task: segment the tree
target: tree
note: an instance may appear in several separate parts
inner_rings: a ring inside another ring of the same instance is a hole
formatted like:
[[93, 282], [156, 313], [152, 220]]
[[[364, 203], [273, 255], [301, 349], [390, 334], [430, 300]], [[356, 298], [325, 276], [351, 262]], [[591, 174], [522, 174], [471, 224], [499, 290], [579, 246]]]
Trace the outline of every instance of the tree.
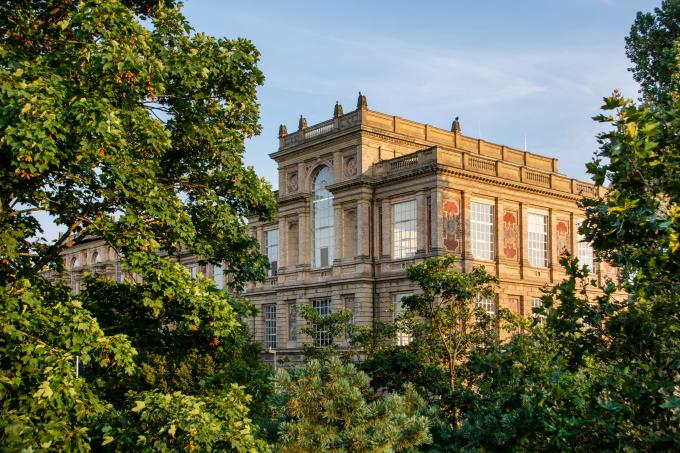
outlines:
[[412, 387], [407, 387], [403, 396], [396, 394], [380, 394], [370, 389], [368, 376], [351, 364], [343, 364], [339, 358], [334, 357], [327, 361], [310, 360], [303, 369], [288, 372], [282, 369], [277, 379], [277, 404], [280, 420], [279, 430], [280, 440], [276, 446], [279, 451], [294, 452], [310, 450], [335, 451], [373, 451], [390, 452], [404, 451], [429, 443], [428, 419], [421, 414], [425, 403]]
[[[411, 325], [420, 324], [421, 341], [427, 344], [436, 344], [441, 352], [440, 359], [448, 371], [450, 388], [453, 392], [459, 383], [459, 366], [466, 360], [469, 353], [477, 346], [495, 342], [498, 332], [498, 326], [488, 314], [475, 303], [480, 298], [494, 298], [493, 285], [498, 280], [487, 272], [484, 268], [478, 267], [469, 273], [459, 273], [454, 270], [455, 256], [450, 256], [429, 258], [419, 264], [411, 266], [407, 269], [407, 276], [421, 287], [422, 293], [404, 298], [402, 302], [407, 309]], [[416, 320], [422, 319], [423, 323]]]
[[[116, 449], [127, 450], [173, 445], [175, 449], [206, 449], [225, 444], [237, 449], [257, 448], [247, 417], [248, 396], [227, 383], [189, 384], [210, 381], [210, 370], [195, 363], [217, 359], [214, 368], [226, 368], [235, 342], [245, 343], [239, 317], [240, 304], [207, 281], [190, 279], [187, 270], [171, 259], [180, 250], [192, 253], [234, 275], [234, 289], [265, 276], [266, 258], [257, 252], [256, 240], [248, 236], [245, 217], [273, 218], [276, 204], [268, 184], [243, 164], [244, 139], [259, 132], [256, 87], [263, 82], [256, 48], [247, 40], [216, 39], [193, 31], [173, 1], [4, 2], [0, 6], [0, 222], [1, 365], [3, 449], [45, 449], [84, 450], [103, 442]], [[63, 249], [90, 235], [100, 236], [119, 253], [129, 271], [139, 275], [143, 283], [137, 286], [90, 279], [82, 296], [70, 296], [62, 286], [45, 283], [42, 272], [63, 269], [59, 256]], [[198, 407], [220, 435], [202, 436], [194, 428], [169, 430], [173, 419]], [[65, 230], [53, 243], [43, 239], [38, 214], [49, 216]], [[196, 359], [184, 379], [174, 380], [183, 371], [163, 373], [158, 364], [174, 367], [173, 356]], [[140, 412], [137, 400], [153, 410], [153, 415]], [[239, 436], [230, 435], [238, 425], [243, 430]]]
[[[616, 93], [605, 100], [604, 111], [614, 113], [596, 118], [612, 127], [598, 137], [602, 146], [589, 170], [598, 184], [610, 183], [605, 197], [583, 200], [587, 217], [580, 231], [591, 243], [599, 259], [613, 264], [621, 270], [621, 281], [607, 281], [590, 291], [595, 282], [574, 259], [563, 259], [568, 278], [556, 286], [544, 300], [546, 310], [545, 329], [532, 332], [528, 337], [518, 336], [505, 348], [491, 354], [480, 351], [470, 357], [469, 370], [479, 373], [480, 388], [464, 403], [469, 407], [459, 430], [460, 444], [488, 449], [513, 449], [526, 447], [550, 449], [674, 451], [679, 449], [680, 377], [678, 366], [680, 355], [680, 272], [680, 152], [678, 148], [680, 121], [678, 97], [669, 109], [654, 105], [638, 105]], [[622, 288], [629, 294], [623, 297], [615, 291]]]
[[678, 58], [680, 58], [680, 0], [664, 0], [659, 8], [654, 8], [654, 13], [638, 12], [634, 23], [626, 40], [626, 54], [634, 65], [630, 70], [633, 74], [635, 79], [641, 86], [641, 91], [643, 100], [667, 106], [680, 87], [680, 80], [677, 72]]
[[[352, 312], [348, 309], [344, 309], [324, 315], [320, 315], [316, 309], [309, 305], [301, 305], [300, 316], [306, 321], [306, 325], [301, 329], [303, 333], [309, 336], [311, 343], [303, 345], [303, 353], [306, 359], [317, 359], [326, 360], [333, 356], [338, 354], [338, 345], [337, 341], [340, 336], [352, 334], [353, 327], [351, 323], [352, 317]], [[342, 356], [348, 361], [353, 354], [352, 349], [343, 351]]]

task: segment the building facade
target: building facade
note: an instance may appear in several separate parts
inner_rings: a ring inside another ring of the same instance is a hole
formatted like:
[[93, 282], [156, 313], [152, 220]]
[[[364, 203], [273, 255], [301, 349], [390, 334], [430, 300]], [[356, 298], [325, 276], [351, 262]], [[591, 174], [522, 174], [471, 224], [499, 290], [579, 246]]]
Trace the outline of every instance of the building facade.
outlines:
[[[244, 293], [260, 311], [248, 321], [253, 335], [265, 348], [299, 361], [303, 343], [334, 341], [322, 335], [314, 340], [301, 333], [300, 305], [309, 304], [322, 315], [344, 308], [352, 310], [355, 325], [371, 325], [373, 320], [391, 321], [402, 309], [400, 299], [419, 290], [406, 276], [405, 268], [430, 256], [456, 255], [461, 272], [480, 265], [500, 280], [495, 298], [477, 302], [490, 313], [502, 306], [521, 315], [531, 315], [533, 306], [540, 305], [541, 289], [559, 283], [565, 275], [558, 262], [563, 249], [579, 257], [600, 279], [616, 277], [616, 269], [595, 261], [591, 247], [577, 236], [578, 225], [585, 215], [576, 202], [584, 196], [595, 196], [601, 188], [559, 174], [557, 160], [462, 135], [457, 118], [450, 131], [370, 110], [365, 97], [360, 94], [356, 110], [346, 114], [337, 103], [332, 119], [309, 127], [302, 116], [297, 131], [288, 134], [285, 126], [280, 127], [278, 150], [270, 155], [279, 166], [278, 217], [276, 223], [249, 219], [251, 234], [258, 238], [262, 253], [269, 257], [271, 268], [266, 282], [250, 284]], [[98, 238], [88, 238], [63, 252], [66, 273], [47, 277], [65, 279], [77, 293], [85, 273], [95, 272], [120, 281], [138, 277], [126, 274], [115, 251]], [[228, 277], [219, 266], [202, 265], [197, 257], [185, 253], [176, 258], [190, 270], [192, 277], [212, 278], [220, 289], [228, 286]]]
[[577, 228], [585, 213], [576, 205], [580, 197], [597, 195], [598, 187], [559, 174], [557, 160], [462, 135], [457, 119], [450, 131], [369, 110], [364, 96], [359, 95], [357, 109], [345, 115], [338, 104], [332, 119], [309, 127], [301, 116], [298, 130], [288, 135], [286, 126], [280, 128], [279, 149], [269, 156], [277, 162], [279, 175], [278, 222], [268, 223], [250, 218], [251, 234], [255, 235], [272, 264], [267, 282], [249, 285], [245, 294], [260, 311], [249, 323], [256, 339], [268, 350], [272, 349], [298, 360], [303, 343], [331, 341], [323, 338], [311, 339], [301, 333], [300, 305], [309, 304], [322, 315], [343, 308], [351, 309], [356, 325], [371, 325], [373, 318], [389, 322], [402, 310], [400, 299], [419, 290], [406, 278], [405, 268], [430, 256], [456, 254], [460, 271], [469, 271], [475, 266], [483, 266], [501, 281], [495, 298], [477, 302], [491, 313], [503, 306], [516, 313], [530, 315], [534, 306], [540, 305], [541, 289], [559, 282], [565, 276], [558, 262], [563, 249], [575, 254], [601, 278], [616, 277], [615, 269], [594, 261], [592, 248], [578, 237]]

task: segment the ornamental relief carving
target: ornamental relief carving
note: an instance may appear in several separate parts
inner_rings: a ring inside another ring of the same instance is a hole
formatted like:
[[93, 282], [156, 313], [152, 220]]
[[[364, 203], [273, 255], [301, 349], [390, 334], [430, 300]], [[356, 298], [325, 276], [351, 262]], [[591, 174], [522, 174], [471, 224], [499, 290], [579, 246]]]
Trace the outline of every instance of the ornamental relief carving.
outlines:
[[356, 164], [356, 160], [354, 156], [350, 156], [345, 158], [344, 167], [344, 172], [345, 176], [350, 177], [356, 175], [357, 169]]
[[460, 208], [460, 198], [449, 198], [443, 202], [443, 225], [444, 245], [447, 250], [452, 251], [458, 251], [460, 246], [460, 237], [461, 231], [460, 227], [461, 223]]
[[569, 238], [569, 219], [558, 219], [556, 223], [556, 231], [558, 252], [561, 258], [564, 254], [565, 250], [570, 253], [571, 251], [570, 243]]
[[288, 174], [288, 178], [287, 189], [288, 193], [294, 193], [298, 191], [299, 189], [298, 178], [297, 171], [293, 171]]
[[518, 260], [519, 256], [519, 218], [517, 209], [506, 208], [502, 217], [503, 225], [503, 256], [508, 259]]

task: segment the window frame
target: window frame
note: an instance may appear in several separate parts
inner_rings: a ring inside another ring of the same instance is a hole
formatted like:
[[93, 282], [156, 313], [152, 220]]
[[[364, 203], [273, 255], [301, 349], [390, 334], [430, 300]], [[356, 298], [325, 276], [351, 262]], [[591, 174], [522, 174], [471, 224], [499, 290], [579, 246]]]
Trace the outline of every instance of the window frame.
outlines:
[[266, 350], [275, 349], [277, 348], [277, 303], [263, 305], [264, 339], [264, 346]]
[[533, 309], [535, 308], [539, 308], [543, 307], [543, 304], [542, 297], [531, 296], [531, 309], [532, 317], [536, 319], [540, 325], [543, 325], [545, 321], [546, 316], [544, 315], [534, 313]]
[[[332, 313], [332, 301], [330, 297], [322, 297], [318, 298], [311, 299], [312, 304], [312, 308], [316, 310], [317, 314], [321, 317], [327, 316]], [[319, 330], [317, 326], [317, 336], [313, 339], [315, 346], [319, 347], [333, 345], [333, 338], [324, 330]]]
[[[584, 236], [580, 233], [578, 231], [580, 228], [582, 221], [577, 223], [577, 230], [578, 252], [578, 258], [580, 266], [587, 265], [590, 273], [595, 273], [595, 257], [594, 250], [591, 244], [585, 240]], [[585, 262], [584, 257], [588, 258], [589, 262]]]
[[[531, 267], [542, 268], [547, 268], [549, 263], [549, 256], [548, 254], [550, 245], [549, 238], [549, 217], [547, 213], [542, 211], [527, 211], [527, 256], [528, 262]], [[539, 217], [542, 217], [544, 221], [543, 226], [543, 232], [532, 231], [532, 227], [536, 224], [531, 220]], [[542, 254], [540, 248], [533, 247], [538, 244], [542, 244]], [[537, 236], [543, 237], [543, 241], [539, 240]], [[539, 263], [539, 255], [543, 256]]]
[[[472, 199], [470, 205], [470, 237], [472, 253], [475, 260], [493, 261], [495, 258], [495, 249], [494, 245], [495, 239], [495, 203], [487, 200], [482, 200]], [[486, 213], [474, 210], [474, 206], [484, 206], [489, 209], [488, 216], [488, 220], [484, 220], [475, 214], [481, 215]], [[485, 250], [481, 250], [480, 245], [486, 245]], [[481, 236], [487, 236], [486, 240]]]
[[[406, 312], [402, 304], [403, 298], [412, 296], [415, 294], [412, 292], [399, 292], [394, 294], [394, 322], [400, 316]], [[413, 336], [412, 334], [401, 329], [397, 329], [396, 335], [396, 346], [408, 346], [413, 340]]]
[[[393, 203], [391, 207], [392, 213], [392, 250], [394, 259], [409, 259], [416, 256], [418, 244], [418, 213], [417, 204], [415, 199], [409, 199]], [[400, 218], [397, 220], [398, 214]], [[401, 217], [403, 213], [404, 218]], [[399, 229], [397, 227], [404, 227]]]
[[491, 316], [495, 316], [497, 313], [496, 301], [496, 297], [494, 296], [490, 298], [487, 297], [477, 296], [475, 303], [475, 307], [483, 309], [487, 315]]
[[[274, 277], [278, 275], [278, 264], [280, 260], [280, 232], [279, 228], [273, 228], [264, 231], [265, 253], [268, 259], [270, 266], [267, 272], [267, 277]], [[271, 244], [271, 240], [270, 235], [274, 234], [275, 231], [276, 240], [276, 244]], [[276, 255], [276, 259], [272, 260], [274, 254]]]
[[[311, 185], [312, 221], [312, 268], [317, 269], [322, 269], [332, 267], [334, 258], [335, 226], [333, 195], [326, 187], [334, 183], [334, 175], [331, 167], [325, 165], [318, 168]], [[317, 184], [318, 180], [326, 176], [325, 185], [321, 186]], [[326, 248], [326, 264], [322, 260], [322, 250]], [[323, 225], [319, 225], [323, 219]]]
[[218, 289], [224, 289], [224, 269], [222, 265], [223, 264], [216, 264], [214, 265], [213, 266], [213, 280], [215, 284]]

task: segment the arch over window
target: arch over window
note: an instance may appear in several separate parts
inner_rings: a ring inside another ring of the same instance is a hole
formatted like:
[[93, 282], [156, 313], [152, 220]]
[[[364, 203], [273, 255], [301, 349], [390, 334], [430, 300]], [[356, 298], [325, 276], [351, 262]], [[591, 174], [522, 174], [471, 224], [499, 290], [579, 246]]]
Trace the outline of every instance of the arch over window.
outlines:
[[313, 232], [313, 268], [322, 268], [331, 266], [333, 261], [334, 239], [334, 226], [333, 195], [326, 187], [334, 182], [333, 174], [329, 167], [323, 166], [319, 171], [314, 179], [312, 186], [312, 210]]
[[95, 265], [99, 264], [101, 263], [101, 259], [99, 253], [96, 251], [95, 251], [92, 256], [92, 264]]

